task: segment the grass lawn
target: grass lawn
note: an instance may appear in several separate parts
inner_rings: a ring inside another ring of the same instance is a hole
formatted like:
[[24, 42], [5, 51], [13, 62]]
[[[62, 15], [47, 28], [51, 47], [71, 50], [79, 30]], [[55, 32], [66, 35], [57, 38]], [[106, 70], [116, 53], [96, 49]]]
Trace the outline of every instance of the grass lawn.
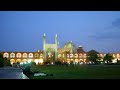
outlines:
[[55, 74], [52, 76], [35, 76], [31, 78], [33, 79], [120, 79], [120, 66], [116, 65], [94, 65], [90, 66], [86, 65], [70, 66], [49, 66], [51, 65], [46, 66], [38, 65], [39, 66], [34, 66], [31, 68], [33, 71], [37, 71], [42, 72], [49, 74]]

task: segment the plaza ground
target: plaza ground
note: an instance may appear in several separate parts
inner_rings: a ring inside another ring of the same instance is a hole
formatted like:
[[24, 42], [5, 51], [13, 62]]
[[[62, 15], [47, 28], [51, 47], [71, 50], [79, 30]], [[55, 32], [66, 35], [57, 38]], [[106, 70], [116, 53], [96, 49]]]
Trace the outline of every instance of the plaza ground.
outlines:
[[18, 68], [10, 67], [1, 67], [0, 70], [0, 79], [30, 79], [24, 74], [23, 74], [22, 70]]
[[84, 65], [68, 66], [62, 66], [64, 65], [59, 66], [61, 65], [57, 66], [50, 65], [44, 66], [46, 65], [41, 66], [43, 65], [39, 65], [37, 66], [33, 66], [31, 69], [31, 70], [41, 72], [48, 74], [48, 75], [53, 74], [53, 76], [33, 76], [32, 79], [120, 79], [120, 65]]

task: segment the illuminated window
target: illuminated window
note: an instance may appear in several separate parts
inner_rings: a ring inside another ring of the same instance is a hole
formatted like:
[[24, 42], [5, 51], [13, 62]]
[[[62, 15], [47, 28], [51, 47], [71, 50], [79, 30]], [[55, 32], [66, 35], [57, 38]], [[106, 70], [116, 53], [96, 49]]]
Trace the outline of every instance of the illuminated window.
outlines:
[[115, 57], [115, 54], [113, 54], [113, 57]]
[[11, 53], [10, 56], [10, 58], [15, 58], [15, 53]]
[[43, 63], [43, 59], [39, 59], [39, 63], [43, 64], [41, 63]]
[[38, 59], [35, 59], [34, 61], [37, 65], [39, 61], [38, 60]]
[[40, 53], [40, 57], [43, 57], [42, 53], [41, 55]]
[[63, 53], [63, 57], [64, 59], [64, 55]]
[[62, 57], [61, 56], [61, 54], [58, 54], [58, 58]]
[[73, 54], [70, 54], [70, 58], [74, 57], [73, 56]]
[[39, 58], [39, 54], [37, 53], [36, 52], [34, 57], [36, 58]]
[[29, 58], [33, 58], [33, 53], [29, 53]]
[[78, 54], [75, 54], [75, 58], [78, 58]]
[[82, 58], [82, 54], [79, 54], [79, 58]]
[[7, 52], [3, 54], [3, 58], [4, 57], [8, 58], [9, 56], [9, 54]]
[[67, 54], [67, 58], [69, 58], [69, 54]]
[[17, 53], [16, 56], [17, 58], [21, 58], [22, 54], [21, 56], [21, 53]]
[[103, 54], [100, 54], [100, 57], [103, 57]]
[[84, 58], [86, 58], [86, 54], [84, 54]]
[[118, 52], [117, 57], [119, 57], [119, 53]]
[[23, 58], [27, 58], [27, 53], [23, 53]]

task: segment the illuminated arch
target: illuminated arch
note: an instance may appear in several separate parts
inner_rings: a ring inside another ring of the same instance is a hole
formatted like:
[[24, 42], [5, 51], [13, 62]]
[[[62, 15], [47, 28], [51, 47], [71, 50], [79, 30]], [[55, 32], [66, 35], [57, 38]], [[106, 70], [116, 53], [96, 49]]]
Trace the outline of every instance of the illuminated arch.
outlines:
[[43, 57], [43, 54], [41, 52], [40, 57]]
[[21, 61], [21, 59], [18, 59], [15, 61], [20, 63]]
[[63, 55], [60, 54], [58, 54], [58, 58], [59, 58]]
[[43, 63], [43, 59], [39, 59], [39, 63], [42, 64]]
[[23, 53], [23, 58], [27, 58], [27, 53]]
[[9, 58], [9, 53], [5, 52], [3, 55], [3, 57]]
[[17, 53], [16, 56], [17, 58], [21, 58], [22, 54], [21, 53]]
[[15, 58], [15, 53], [11, 53], [10, 56], [10, 58]]
[[12, 64], [16, 62], [15, 61], [14, 59], [10, 59], [10, 63]]
[[39, 54], [37, 53], [35, 53], [34, 56], [35, 58], [39, 58]]
[[29, 58], [33, 58], [33, 53], [29, 53]]
[[117, 58], [119, 58], [119, 53], [117, 53]]

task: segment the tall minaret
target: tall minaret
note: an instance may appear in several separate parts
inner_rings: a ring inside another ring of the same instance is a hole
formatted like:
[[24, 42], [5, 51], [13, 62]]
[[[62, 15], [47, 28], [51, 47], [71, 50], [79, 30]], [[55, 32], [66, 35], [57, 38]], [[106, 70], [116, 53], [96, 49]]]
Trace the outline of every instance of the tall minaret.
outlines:
[[58, 37], [56, 33], [55, 38], [55, 42], [56, 46], [55, 51], [55, 60], [57, 60], [58, 52]]
[[43, 42], [43, 46], [44, 56], [45, 61], [46, 59], [46, 46], [45, 48], [46, 44], [46, 36], [44, 32], [43, 40], [44, 38]]

